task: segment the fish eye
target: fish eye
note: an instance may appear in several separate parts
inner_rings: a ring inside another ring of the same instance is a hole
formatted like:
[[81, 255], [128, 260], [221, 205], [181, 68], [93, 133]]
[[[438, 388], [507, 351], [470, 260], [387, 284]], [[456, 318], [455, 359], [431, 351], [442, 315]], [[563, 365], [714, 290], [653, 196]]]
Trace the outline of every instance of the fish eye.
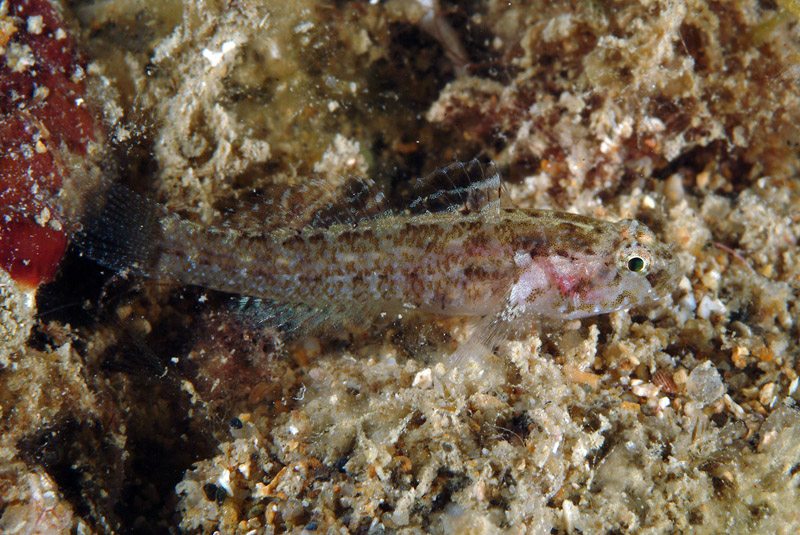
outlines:
[[653, 255], [648, 249], [638, 244], [634, 244], [618, 251], [616, 258], [616, 265], [619, 272], [626, 274], [647, 275], [653, 267]]
[[629, 271], [636, 273], [644, 272], [647, 267], [647, 262], [642, 257], [638, 256], [632, 256], [628, 258], [626, 265]]

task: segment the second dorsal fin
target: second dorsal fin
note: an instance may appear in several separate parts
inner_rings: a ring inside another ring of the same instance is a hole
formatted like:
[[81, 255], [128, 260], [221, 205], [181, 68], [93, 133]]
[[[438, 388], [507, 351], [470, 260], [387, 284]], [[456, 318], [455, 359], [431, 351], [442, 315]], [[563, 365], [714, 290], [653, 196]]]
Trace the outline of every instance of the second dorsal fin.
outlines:
[[464, 213], [486, 212], [490, 213], [499, 211], [501, 198], [502, 184], [500, 174], [493, 162], [485, 164], [476, 159], [466, 162], [457, 162], [437, 170], [425, 177], [416, 179], [413, 183], [412, 200], [408, 207], [411, 213], [459, 212]]

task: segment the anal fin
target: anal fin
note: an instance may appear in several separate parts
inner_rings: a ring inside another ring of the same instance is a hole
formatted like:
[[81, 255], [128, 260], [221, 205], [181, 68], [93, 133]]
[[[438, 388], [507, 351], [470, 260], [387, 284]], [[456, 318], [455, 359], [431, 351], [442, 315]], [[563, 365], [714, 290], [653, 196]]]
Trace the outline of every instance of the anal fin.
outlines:
[[288, 339], [300, 338], [306, 335], [324, 333], [329, 332], [338, 327], [356, 326], [363, 328], [371, 326], [373, 320], [379, 312], [373, 304], [354, 305], [347, 307], [343, 305], [331, 304], [312, 305], [304, 303], [281, 302], [253, 297], [243, 297], [238, 300], [236, 307], [236, 312], [250, 323], [256, 326], [269, 327], [275, 329]]
[[258, 327], [268, 327], [278, 330], [283, 335], [290, 338], [299, 337], [325, 328], [328, 323], [335, 322], [327, 309], [304, 304], [287, 303], [252, 297], [243, 297], [238, 299], [235, 308], [235, 312], [249, 323]]

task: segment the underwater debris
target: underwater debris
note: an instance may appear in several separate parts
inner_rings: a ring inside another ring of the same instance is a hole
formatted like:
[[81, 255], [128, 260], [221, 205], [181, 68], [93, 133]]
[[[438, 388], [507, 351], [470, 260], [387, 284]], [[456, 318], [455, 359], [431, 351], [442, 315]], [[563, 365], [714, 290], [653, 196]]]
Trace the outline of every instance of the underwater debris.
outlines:
[[711, 361], [705, 361], [694, 369], [688, 376], [687, 385], [687, 395], [698, 403], [702, 407], [712, 403], [721, 397], [725, 392], [725, 387], [719, 373]]
[[779, 25], [789, 20], [795, 19], [800, 19], [800, 2], [797, 0], [777, 0], [776, 3], [780, 9], [765, 20], [753, 27], [750, 31], [750, 35], [751, 39], [755, 45], [761, 45]]
[[70, 505], [60, 496], [56, 485], [46, 474], [34, 473], [28, 473], [25, 483], [28, 499], [27, 503], [8, 505], [0, 516], [0, 532], [10, 535], [58, 535], [70, 533], [73, 522], [74, 513]]

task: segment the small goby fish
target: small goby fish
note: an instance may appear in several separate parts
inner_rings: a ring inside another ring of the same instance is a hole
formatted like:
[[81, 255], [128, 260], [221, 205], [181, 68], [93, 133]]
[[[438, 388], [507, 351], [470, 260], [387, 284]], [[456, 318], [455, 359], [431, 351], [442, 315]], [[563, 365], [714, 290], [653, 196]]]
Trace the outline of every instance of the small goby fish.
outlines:
[[[646, 226], [632, 219], [610, 222], [574, 214], [544, 210], [505, 208], [501, 206], [501, 178], [495, 167], [474, 162], [456, 164], [418, 181], [418, 194], [403, 212], [384, 209], [381, 194], [371, 196], [372, 213], [356, 207], [350, 198], [348, 211], [336, 217], [310, 216], [311, 223], [289, 224], [270, 230], [248, 233], [228, 228], [205, 228], [168, 212], [163, 207], [122, 187], [113, 187], [105, 205], [77, 239], [85, 254], [107, 267], [132, 270], [148, 276], [267, 300], [274, 323], [311, 326], [350, 319], [361, 323], [380, 314], [404, 314], [410, 310], [445, 315], [479, 316], [483, 318], [471, 339], [458, 352], [458, 359], [481, 346], [489, 347], [511, 331], [540, 319], [571, 320], [652, 303], [674, 290], [680, 271], [673, 253]], [[454, 174], [467, 176], [470, 182], [464, 187], [437, 188], [435, 182], [444, 178], [453, 183]], [[372, 189], [370, 182], [361, 180], [364, 192]]]

